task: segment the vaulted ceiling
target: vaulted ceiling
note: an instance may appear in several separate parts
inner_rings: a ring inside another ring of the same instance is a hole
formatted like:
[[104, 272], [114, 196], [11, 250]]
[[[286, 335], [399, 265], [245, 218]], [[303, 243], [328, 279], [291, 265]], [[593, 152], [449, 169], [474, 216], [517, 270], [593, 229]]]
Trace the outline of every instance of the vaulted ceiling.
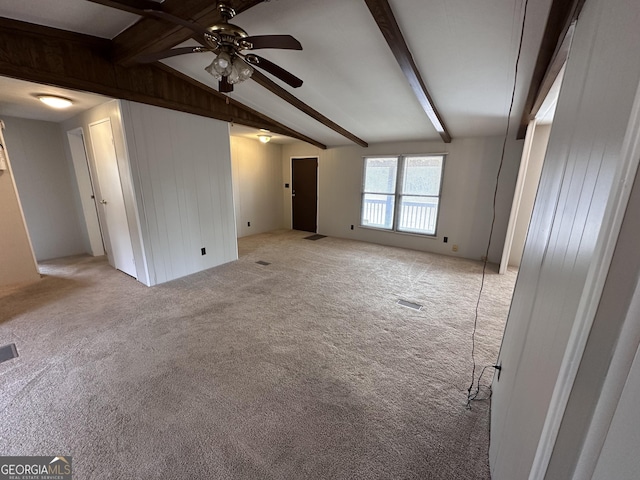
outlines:
[[[268, 130], [322, 146], [420, 140], [448, 140], [434, 127], [387, 40], [372, 7], [387, 3], [375, 0], [233, 0], [229, 2], [240, 12], [232, 21], [253, 35], [290, 34], [300, 41], [304, 50], [261, 50], [260, 54], [304, 80], [302, 87], [293, 88], [265, 73], [238, 85], [227, 96], [217, 93], [218, 82], [204, 70], [214, 57], [210, 52], [174, 57], [152, 65], [140, 65], [135, 62], [136, 55], [178, 46], [198, 46], [189, 30], [157, 18], [147, 18], [106, 5], [120, 6], [111, 0], [32, 0], [28, 1], [0, 0], [0, 45], [0, 75], [152, 103]], [[451, 137], [504, 135], [514, 84], [515, 92], [511, 117], [514, 134], [531, 107], [550, 60], [557, 52], [558, 40], [566, 33], [567, 19], [577, 0], [484, 0], [476, 3], [465, 0], [389, 0], [388, 4], [416, 71]], [[159, 8], [208, 26], [217, 17], [215, 0], [164, 0]], [[22, 22], [83, 34], [69, 37], [55, 30], [34, 28]], [[547, 20], [550, 10], [559, 19], [550, 35]], [[0, 115], [11, 102], [2, 97], [8, 91], [0, 92]], [[515, 69], [523, 23], [524, 29], [517, 75]], [[59, 59], [60, 69], [48, 61], [52, 56]], [[86, 72], [71, 63], [86, 63]], [[150, 89], [150, 81], [163, 85]]]

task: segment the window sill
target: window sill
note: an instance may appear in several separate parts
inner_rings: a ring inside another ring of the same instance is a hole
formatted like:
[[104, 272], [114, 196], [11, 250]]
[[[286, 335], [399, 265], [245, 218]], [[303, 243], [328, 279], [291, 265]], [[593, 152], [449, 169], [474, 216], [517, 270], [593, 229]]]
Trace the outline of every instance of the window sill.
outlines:
[[362, 225], [358, 225], [358, 227], [363, 229], [389, 233], [394, 234], [402, 235], [411, 236], [430, 239], [438, 239], [437, 234], [425, 234], [399, 231], [390, 229], [379, 228], [375, 227]]

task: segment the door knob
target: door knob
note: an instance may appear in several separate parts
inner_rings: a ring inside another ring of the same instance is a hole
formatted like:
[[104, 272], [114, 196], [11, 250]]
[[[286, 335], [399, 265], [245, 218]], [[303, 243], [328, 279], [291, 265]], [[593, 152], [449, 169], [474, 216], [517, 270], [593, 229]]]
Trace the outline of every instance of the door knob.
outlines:
[[100, 201], [101, 204], [106, 205], [107, 203], [107, 201], [103, 199]]

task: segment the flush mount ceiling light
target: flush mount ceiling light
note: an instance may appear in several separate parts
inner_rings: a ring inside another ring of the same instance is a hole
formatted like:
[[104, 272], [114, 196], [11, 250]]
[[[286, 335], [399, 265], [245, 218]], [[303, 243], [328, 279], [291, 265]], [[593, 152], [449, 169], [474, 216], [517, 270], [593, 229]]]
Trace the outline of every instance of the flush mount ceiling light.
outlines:
[[263, 134], [259, 134], [258, 137], [259, 141], [266, 144], [267, 143], [271, 140], [272, 136], [270, 135]]
[[74, 103], [69, 99], [62, 97], [50, 95], [38, 95], [37, 98], [48, 106], [58, 109], [64, 109], [69, 107]]

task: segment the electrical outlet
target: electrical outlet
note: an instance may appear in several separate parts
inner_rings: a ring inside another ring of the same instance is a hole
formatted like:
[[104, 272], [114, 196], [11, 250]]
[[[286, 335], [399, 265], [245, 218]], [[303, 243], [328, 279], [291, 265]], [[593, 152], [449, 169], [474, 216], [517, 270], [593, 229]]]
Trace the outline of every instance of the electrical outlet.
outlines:
[[201, 255], [206, 255], [206, 249], [207, 248], [203, 247], [201, 249]]
[[351, 225], [350, 228], [352, 230], [354, 230], [354, 225]]
[[446, 235], [443, 239], [443, 242], [446, 243], [448, 242], [448, 238]]
[[247, 222], [248, 227], [251, 227], [251, 223], [249, 222]]
[[454, 252], [458, 252], [458, 245], [453, 245], [452, 247], [452, 251]]

